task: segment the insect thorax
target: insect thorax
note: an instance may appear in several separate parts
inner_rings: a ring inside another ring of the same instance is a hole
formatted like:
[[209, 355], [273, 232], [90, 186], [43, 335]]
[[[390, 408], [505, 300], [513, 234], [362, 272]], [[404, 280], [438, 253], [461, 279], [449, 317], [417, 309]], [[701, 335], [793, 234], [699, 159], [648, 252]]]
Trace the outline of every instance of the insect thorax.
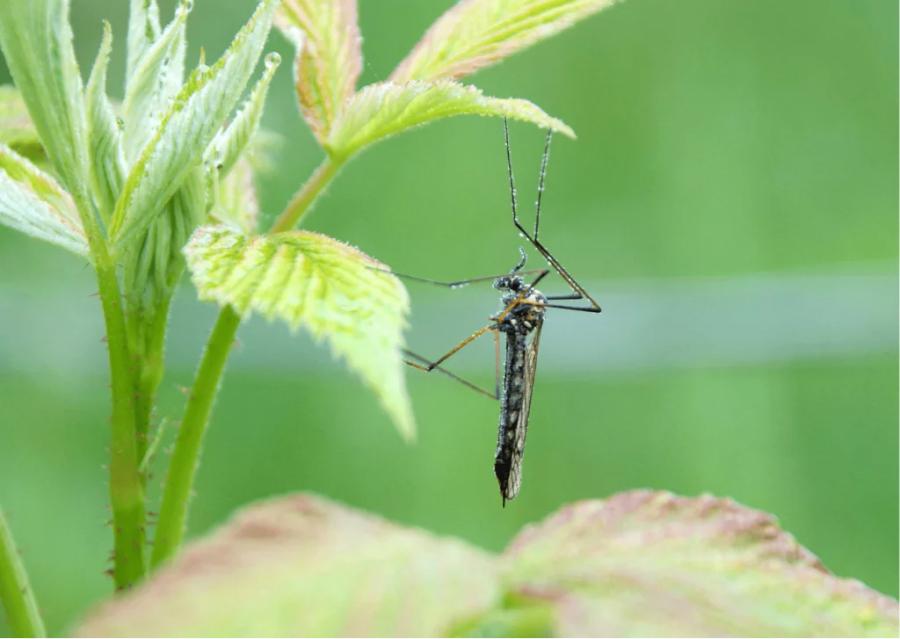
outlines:
[[521, 277], [513, 275], [499, 278], [494, 283], [495, 288], [506, 291], [502, 298], [502, 302], [504, 310], [517, 300], [521, 300], [497, 323], [497, 329], [507, 333], [518, 333], [527, 335], [533, 331], [542, 319], [545, 311], [546, 298], [540, 291], [526, 284]]

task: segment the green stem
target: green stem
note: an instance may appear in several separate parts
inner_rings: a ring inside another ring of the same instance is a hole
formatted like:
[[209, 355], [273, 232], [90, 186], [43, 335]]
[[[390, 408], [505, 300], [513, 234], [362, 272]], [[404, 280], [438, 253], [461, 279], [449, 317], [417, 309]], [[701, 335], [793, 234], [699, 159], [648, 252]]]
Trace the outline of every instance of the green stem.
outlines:
[[171, 296], [166, 296], [157, 308], [152, 310], [153, 316], [148, 319], [142, 310], [129, 312], [133, 344], [132, 351], [139, 354], [139, 360], [135, 377], [135, 422], [137, 454], [139, 460], [144, 459], [150, 438], [149, 431], [158, 388], [164, 372], [164, 350]]
[[140, 473], [136, 431], [133, 366], [119, 288], [114, 266], [103, 243], [98, 242], [91, 248], [95, 261], [98, 285], [106, 326], [112, 396], [111, 439], [110, 446], [110, 494], [113, 517], [114, 541], [114, 578], [117, 588], [122, 589], [139, 582], [145, 573], [144, 554], [144, 494]]
[[152, 564], [155, 568], [173, 555], [182, 541], [187, 509], [199, 460], [201, 445], [221, 378], [241, 317], [228, 306], [221, 311], [209, 338], [195, 380], [180, 427], [164, 489], [160, 514], [153, 546]]
[[290, 230], [296, 226], [304, 214], [310, 209], [312, 204], [332, 179], [336, 176], [342, 165], [342, 161], [326, 158], [317, 168], [307, 181], [295, 195], [277, 219], [270, 230], [271, 234]]
[[[225, 306], [221, 310], [210, 336], [189, 397], [171, 460], [165, 484], [153, 548], [151, 563], [153, 568], [158, 567], [175, 554], [182, 542], [189, 503], [203, 438], [207, 428], [213, 404], [241, 318], [231, 307]], [[269, 232], [282, 232], [292, 229], [339, 171], [341, 163], [326, 158], [292, 199]]]
[[0, 601], [5, 609], [12, 635], [16, 637], [46, 637], [46, 631], [23, 563], [16, 549], [12, 535], [2, 509], [0, 509]]

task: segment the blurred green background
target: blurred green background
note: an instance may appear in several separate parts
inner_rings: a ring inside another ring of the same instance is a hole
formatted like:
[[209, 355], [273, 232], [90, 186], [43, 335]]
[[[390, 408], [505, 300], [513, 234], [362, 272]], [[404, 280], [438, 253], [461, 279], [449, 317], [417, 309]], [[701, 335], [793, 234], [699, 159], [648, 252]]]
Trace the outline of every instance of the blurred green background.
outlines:
[[[541, 234], [557, 256], [605, 306], [603, 315], [552, 313], [544, 331], [522, 496], [502, 510], [491, 468], [497, 405], [447, 380], [409, 373], [420, 436], [414, 445], [403, 444], [371, 394], [305, 334], [255, 320], [243, 327], [206, 442], [190, 523], [191, 534], [203, 534], [251, 500], [306, 489], [389, 517], [500, 550], [518, 529], [569, 502], [641, 487], [723, 495], [772, 513], [832, 570], [896, 596], [898, 575], [897, 166], [897, 4], [892, 0], [630, 0], [471, 79], [490, 95], [527, 97], [574, 127], [580, 139], [554, 141]], [[90, 605], [108, 594], [109, 535], [105, 469], [108, 407], [100, 313], [90, 272], [80, 261], [52, 247], [0, 228], [0, 500], [9, 514], [52, 631], [62, 632]], [[504, 272], [515, 262], [518, 238], [509, 225], [500, 121], [459, 117], [381, 143], [346, 167], [306, 225], [356, 245], [400, 271], [447, 279]], [[281, 65], [264, 122], [282, 137], [272, 172], [259, 180], [265, 211], [274, 216], [321, 157], [294, 104], [289, 64]], [[450, 0], [359, 0], [367, 83], [384, 78]], [[448, 291], [412, 285], [411, 348], [436, 355], [479, 326], [498, 305], [491, 287]], [[177, 420], [214, 308], [197, 303], [187, 285], [176, 300], [160, 415]], [[126, 3], [75, 0], [72, 15], [81, 67], [88, 69], [98, 44], [102, 16], [112, 20], [116, 41], [112, 92], [121, 97]], [[189, 27], [192, 56], [216, 57], [250, 12], [253, 1], [197, 1]], [[526, 214], [536, 176], [543, 134], [531, 126], [513, 125], [513, 147]], [[490, 385], [493, 349], [486, 343], [461, 354], [456, 370]], [[273, 34], [270, 47], [291, 58], [285, 40]]]

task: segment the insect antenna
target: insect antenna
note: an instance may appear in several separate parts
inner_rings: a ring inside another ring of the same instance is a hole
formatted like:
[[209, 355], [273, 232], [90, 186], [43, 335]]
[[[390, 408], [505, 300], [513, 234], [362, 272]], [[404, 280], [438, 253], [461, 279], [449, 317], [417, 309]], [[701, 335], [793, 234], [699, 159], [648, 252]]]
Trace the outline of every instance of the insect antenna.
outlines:
[[595, 313], [601, 312], [601, 307], [593, 298], [573, 277], [538, 239], [540, 214], [547, 165], [549, 158], [550, 142], [553, 132], [548, 130], [540, 171], [534, 231], [532, 236], [523, 226], [518, 218], [517, 197], [511, 155], [511, 150], [509, 136], [508, 121], [504, 117], [504, 135], [509, 184], [510, 188], [513, 223], [522, 236], [526, 238], [568, 285], [573, 292], [572, 297], [566, 296], [553, 296], [557, 299], [587, 300], [590, 306], [581, 306], [550, 304], [543, 304], [547, 307]]

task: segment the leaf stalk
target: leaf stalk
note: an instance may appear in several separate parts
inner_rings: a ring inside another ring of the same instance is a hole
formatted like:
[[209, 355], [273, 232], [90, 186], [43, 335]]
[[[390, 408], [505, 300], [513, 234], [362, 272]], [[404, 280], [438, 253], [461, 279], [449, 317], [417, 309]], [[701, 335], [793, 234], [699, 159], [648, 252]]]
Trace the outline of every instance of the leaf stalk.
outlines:
[[[241, 318], [233, 308], [226, 306], [221, 309], [207, 342], [202, 360], [196, 374], [174, 449], [165, 483], [151, 559], [152, 568], [157, 568], [174, 555], [182, 543], [189, 504], [199, 460], [203, 438], [207, 429], [214, 401]], [[272, 233], [284, 232], [294, 227], [340, 170], [342, 162], [326, 158], [290, 201], [271, 228]]]

